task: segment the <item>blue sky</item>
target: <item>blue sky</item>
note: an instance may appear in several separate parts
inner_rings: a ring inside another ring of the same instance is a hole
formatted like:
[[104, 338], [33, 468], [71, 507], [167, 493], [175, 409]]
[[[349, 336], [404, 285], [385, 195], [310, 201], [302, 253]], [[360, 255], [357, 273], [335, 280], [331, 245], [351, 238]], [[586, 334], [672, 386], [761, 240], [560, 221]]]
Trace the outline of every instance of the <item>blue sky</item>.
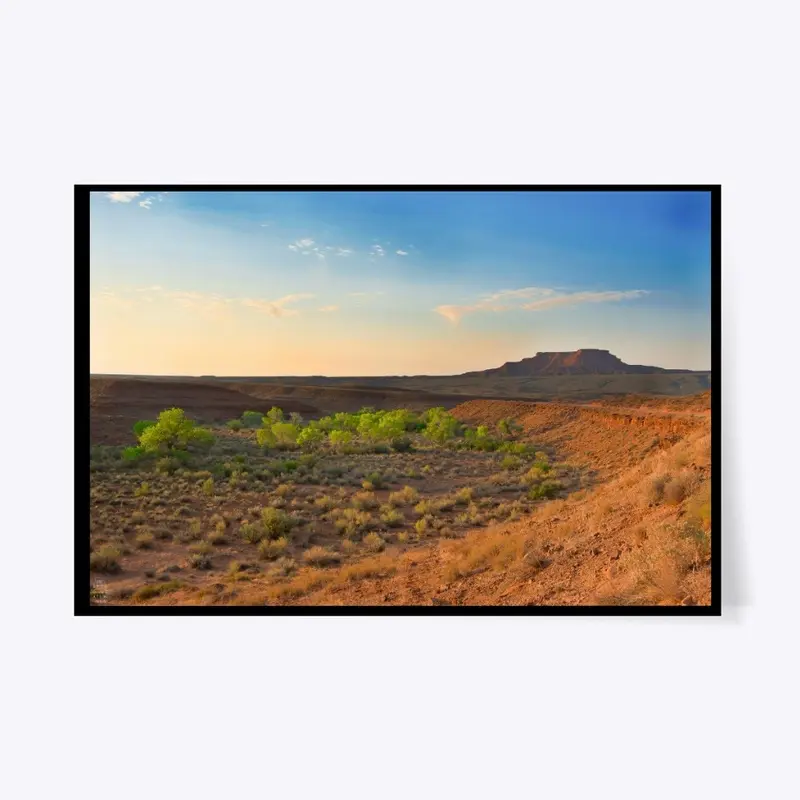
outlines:
[[448, 374], [494, 366], [547, 350], [606, 348], [627, 361], [676, 368], [710, 368], [710, 200], [707, 194], [669, 192], [100, 192], [91, 196], [92, 372], [151, 374], [288, 375]]

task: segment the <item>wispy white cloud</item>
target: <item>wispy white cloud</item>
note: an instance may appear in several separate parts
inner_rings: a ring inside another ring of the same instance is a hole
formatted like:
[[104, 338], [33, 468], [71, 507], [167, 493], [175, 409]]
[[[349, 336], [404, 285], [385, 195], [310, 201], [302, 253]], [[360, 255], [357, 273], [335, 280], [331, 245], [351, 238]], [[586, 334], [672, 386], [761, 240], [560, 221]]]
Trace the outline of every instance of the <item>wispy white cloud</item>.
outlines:
[[168, 192], [163, 192], [142, 196], [146, 194], [141, 191], [129, 192], [118, 191], [114, 192], [107, 192], [103, 194], [113, 203], [130, 203], [138, 199], [138, 206], [147, 210], [151, 209], [155, 200], [163, 203]]
[[554, 307], [587, 303], [613, 302], [636, 299], [649, 293], [645, 290], [628, 290], [624, 291], [581, 292], [559, 295], [525, 304], [521, 307], [527, 310], [541, 310]]
[[144, 193], [140, 191], [134, 192], [123, 191], [107, 192], [106, 195], [111, 202], [120, 203], [129, 203]]
[[294, 316], [300, 313], [297, 309], [287, 308], [286, 306], [299, 301], [313, 298], [314, 294], [299, 293], [285, 296], [276, 300], [265, 300], [250, 298], [245, 298], [240, 301], [244, 306], [250, 307], [276, 317]]
[[[144, 287], [123, 287], [115, 291], [105, 287], [91, 296], [92, 302], [130, 307], [142, 302], [151, 303], [157, 300], [175, 304], [188, 310], [215, 318], [228, 314], [234, 305], [247, 307], [274, 317], [284, 317], [298, 315], [300, 311], [290, 306], [298, 302], [313, 298], [314, 294], [300, 293], [291, 294], [274, 300], [247, 297], [243, 298], [227, 297], [218, 294], [194, 291], [166, 291], [159, 285]], [[335, 307], [327, 307], [323, 310], [334, 310]]]
[[348, 256], [354, 252], [352, 249], [343, 247], [327, 245], [323, 245], [317, 242], [311, 236], [306, 238], [298, 239], [288, 245], [288, 249], [303, 255], [314, 255], [321, 260], [325, 260], [327, 255]]
[[397, 250], [396, 253], [398, 255], [403, 256], [407, 256], [409, 253], [406, 251], [401, 250]]
[[[450, 304], [437, 306], [434, 311], [456, 325], [467, 314], [486, 311], [499, 312], [520, 309], [531, 311], [538, 311], [553, 308], [588, 303], [611, 302], [636, 299], [647, 294], [647, 290], [567, 292], [550, 288], [532, 287], [511, 290], [503, 290], [483, 297], [471, 304]], [[519, 303], [520, 300], [529, 300], [525, 303]]]
[[370, 251], [370, 255], [377, 256], [381, 257], [385, 255], [385, 251], [379, 244], [371, 245]]

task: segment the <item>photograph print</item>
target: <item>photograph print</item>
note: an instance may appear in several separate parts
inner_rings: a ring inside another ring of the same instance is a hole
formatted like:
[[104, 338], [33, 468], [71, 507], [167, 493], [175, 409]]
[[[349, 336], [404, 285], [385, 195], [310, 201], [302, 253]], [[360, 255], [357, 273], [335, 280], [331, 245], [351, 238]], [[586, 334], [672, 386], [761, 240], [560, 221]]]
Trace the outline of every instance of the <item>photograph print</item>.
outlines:
[[721, 614], [718, 521], [715, 528], [719, 361], [720, 188], [716, 186], [80, 186], [75, 187], [77, 305], [89, 296], [90, 316], [78, 315], [78, 414], [89, 404], [90, 467], [79, 466], [77, 515], [75, 607], [78, 614]]

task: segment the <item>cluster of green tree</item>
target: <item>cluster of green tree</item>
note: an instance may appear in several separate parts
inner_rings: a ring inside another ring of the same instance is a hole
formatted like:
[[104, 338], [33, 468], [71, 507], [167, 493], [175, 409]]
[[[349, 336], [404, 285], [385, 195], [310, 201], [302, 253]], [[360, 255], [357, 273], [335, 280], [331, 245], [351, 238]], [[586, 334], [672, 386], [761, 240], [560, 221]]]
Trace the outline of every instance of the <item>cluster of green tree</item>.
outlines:
[[[522, 456], [533, 455], [534, 449], [528, 444], [512, 441], [522, 429], [514, 420], [506, 419], [499, 421], [496, 436], [484, 425], [473, 428], [464, 425], [442, 407], [431, 408], [420, 415], [408, 409], [382, 410], [366, 407], [355, 413], [342, 412], [306, 422], [295, 412], [285, 416], [282, 409], [274, 407], [264, 415], [254, 411], [246, 411], [239, 420], [231, 420], [227, 425], [234, 429], [257, 428], [256, 437], [259, 445], [267, 449], [290, 450], [296, 449], [313, 450], [326, 446], [338, 452], [355, 452], [362, 449], [406, 451], [412, 449], [411, 434], [416, 434], [433, 443], [463, 449], [506, 452]], [[185, 460], [190, 448], [206, 449], [216, 441], [211, 432], [186, 417], [182, 408], [171, 408], [161, 412], [157, 420], [141, 420], [132, 427], [140, 445], [123, 450], [122, 459], [135, 462], [148, 454], [159, 454]]]
[[420, 415], [406, 408], [388, 411], [366, 407], [355, 413], [341, 412], [304, 423], [299, 415], [293, 413], [287, 421], [281, 409], [275, 407], [263, 417], [262, 426], [257, 432], [257, 441], [265, 448], [287, 449], [300, 448], [310, 450], [326, 445], [335, 450], [346, 452], [355, 447], [380, 449], [388, 447], [396, 451], [407, 451], [413, 447], [409, 434], [416, 433], [436, 444], [488, 451], [504, 451], [522, 455], [532, 455], [534, 451], [528, 444], [511, 441], [521, 432], [521, 426], [513, 420], [505, 419], [499, 422], [497, 428], [499, 436], [491, 436], [487, 426], [468, 428], [442, 407], [431, 408]]
[[287, 420], [281, 408], [273, 408], [262, 418], [262, 426], [257, 432], [257, 440], [260, 445], [267, 448], [290, 449], [295, 447], [314, 449], [326, 444], [340, 451], [356, 444], [367, 445], [385, 444], [399, 450], [410, 449], [411, 443], [406, 434], [424, 427], [415, 413], [407, 410], [380, 411], [367, 407], [356, 413], [338, 413], [304, 423], [299, 414], [291, 414]]

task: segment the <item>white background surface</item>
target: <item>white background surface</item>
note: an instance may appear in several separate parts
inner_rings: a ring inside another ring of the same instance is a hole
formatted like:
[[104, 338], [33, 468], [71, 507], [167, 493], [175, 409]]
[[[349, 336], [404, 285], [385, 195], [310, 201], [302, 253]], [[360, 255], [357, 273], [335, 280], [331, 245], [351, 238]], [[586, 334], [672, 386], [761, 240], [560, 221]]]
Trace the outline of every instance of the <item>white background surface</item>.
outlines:
[[[4, 509], [0, 590], [4, 614], [3, 785], [7, 797], [517, 798], [683, 798], [796, 797], [797, 650], [798, 543], [797, 498], [797, 200], [796, 27], [792, 4], [715, 2], [395, 3], [20, 2], [7, 0], [0, 12], [0, 57], [4, 82], [2, 140], [3, 400]], [[72, 184], [90, 182], [340, 182], [723, 183], [724, 250], [724, 619], [107, 619], [73, 618]]]

